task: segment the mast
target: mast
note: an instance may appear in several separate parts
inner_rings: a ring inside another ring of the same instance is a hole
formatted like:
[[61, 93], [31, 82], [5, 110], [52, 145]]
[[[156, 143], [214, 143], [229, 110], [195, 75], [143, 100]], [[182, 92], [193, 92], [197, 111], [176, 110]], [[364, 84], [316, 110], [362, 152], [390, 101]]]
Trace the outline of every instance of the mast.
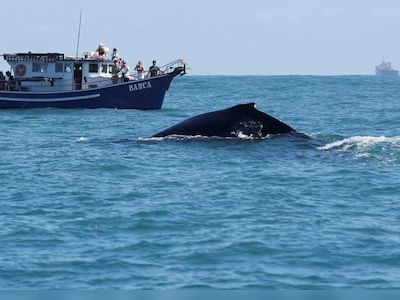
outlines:
[[79, 47], [80, 41], [81, 28], [82, 14], [82, 10], [81, 8], [80, 13], [79, 25], [78, 36], [77, 42], [76, 53], [76, 61], [78, 58]]

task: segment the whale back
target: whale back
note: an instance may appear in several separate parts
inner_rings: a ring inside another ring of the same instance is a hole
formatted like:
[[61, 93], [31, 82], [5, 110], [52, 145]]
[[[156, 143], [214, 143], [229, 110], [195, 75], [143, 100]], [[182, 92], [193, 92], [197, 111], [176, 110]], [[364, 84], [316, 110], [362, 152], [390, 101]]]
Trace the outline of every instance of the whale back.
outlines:
[[222, 110], [201, 114], [187, 119], [156, 134], [152, 137], [163, 137], [171, 135], [196, 136], [204, 136], [209, 137], [213, 136], [222, 137], [237, 137], [242, 134], [247, 136], [259, 138], [264, 137], [269, 134], [276, 134], [294, 132], [296, 131], [289, 126], [269, 115], [260, 111], [255, 108], [255, 103], [248, 103], [234, 106], [230, 108]]

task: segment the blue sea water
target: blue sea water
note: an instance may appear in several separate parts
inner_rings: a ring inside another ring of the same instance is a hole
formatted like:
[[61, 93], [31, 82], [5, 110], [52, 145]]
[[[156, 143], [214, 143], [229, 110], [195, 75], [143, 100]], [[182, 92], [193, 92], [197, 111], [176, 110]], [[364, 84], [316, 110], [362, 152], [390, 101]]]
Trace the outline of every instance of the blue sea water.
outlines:
[[[175, 79], [167, 94], [163, 109], [158, 111], [116, 110], [62, 110], [56, 109], [0, 110], [0, 289], [94, 289], [101, 288], [134, 289], [218, 288], [226, 289], [291, 288], [311, 289], [353, 287], [370, 288], [400, 288], [400, 78], [383, 78], [364, 76], [323, 77], [303, 76], [258, 77], [254, 76], [188, 76]], [[246, 102], [256, 102], [257, 107], [313, 138], [309, 140], [283, 136], [262, 140], [231, 140], [198, 138], [153, 140], [146, 137], [188, 117]]]

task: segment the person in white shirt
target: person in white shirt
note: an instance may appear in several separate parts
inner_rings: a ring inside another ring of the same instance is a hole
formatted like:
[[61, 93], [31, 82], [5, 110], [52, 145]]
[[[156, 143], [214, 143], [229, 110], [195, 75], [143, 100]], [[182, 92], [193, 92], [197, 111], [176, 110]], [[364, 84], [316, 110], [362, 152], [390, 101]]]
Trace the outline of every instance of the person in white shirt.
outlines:
[[121, 68], [119, 72], [119, 74], [121, 74], [123, 79], [124, 79], [125, 82], [127, 78], [126, 77], [128, 74], [130, 70], [129, 66], [128, 66], [124, 60], [123, 60], [121, 64]]

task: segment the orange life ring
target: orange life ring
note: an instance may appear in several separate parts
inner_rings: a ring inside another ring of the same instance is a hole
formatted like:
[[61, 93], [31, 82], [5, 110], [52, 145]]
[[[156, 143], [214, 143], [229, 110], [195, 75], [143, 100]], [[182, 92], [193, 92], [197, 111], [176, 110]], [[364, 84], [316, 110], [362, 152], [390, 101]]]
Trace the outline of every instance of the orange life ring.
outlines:
[[16, 66], [15, 71], [16, 75], [21, 76], [23, 76], [25, 74], [26, 70], [26, 66], [22, 64], [20, 64]]

